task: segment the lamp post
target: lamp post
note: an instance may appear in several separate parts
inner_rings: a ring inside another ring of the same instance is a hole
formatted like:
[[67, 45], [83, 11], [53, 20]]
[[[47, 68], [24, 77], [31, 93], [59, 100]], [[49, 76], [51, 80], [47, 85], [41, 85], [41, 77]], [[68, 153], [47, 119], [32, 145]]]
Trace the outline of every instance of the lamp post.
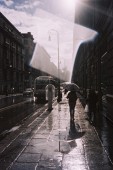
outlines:
[[57, 37], [57, 42], [58, 48], [57, 46], [58, 54], [58, 100], [56, 101], [60, 102], [61, 101], [60, 90], [60, 69], [59, 56], [59, 32], [57, 30], [53, 29], [52, 28], [49, 32], [49, 40], [51, 40], [51, 33], [54, 32], [56, 33]]

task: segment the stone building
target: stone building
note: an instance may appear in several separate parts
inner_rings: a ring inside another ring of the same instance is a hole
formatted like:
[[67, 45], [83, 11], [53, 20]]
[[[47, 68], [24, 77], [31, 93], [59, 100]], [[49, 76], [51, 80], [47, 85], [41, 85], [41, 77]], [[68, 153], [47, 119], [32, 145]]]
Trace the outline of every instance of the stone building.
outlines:
[[93, 88], [98, 92], [99, 96], [102, 100], [102, 104], [106, 106], [103, 108], [107, 108], [105, 115], [106, 114], [113, 122], [113, 113], [112, 115], [113, 109], [113, 19], [112, 21], [113, 15], [113, 1], [111, 0], [97, 0], [99, 1], [93, 0], [95, 1], [84, 1], [84, 3], [78, 4], [78, 8], [77, 6], [78, 12], [76, 9], [75, 23], [77, 23], [86, 27], [94, 30], [98, 33], [96, 37], [95, 37], [93, 41], [85, 42], [81, 44], [77, 53], [74, 65], [72, 80], [75, 82], [80, 86], [83, 93], [86, 96], [89, 89]]
[[24, 33], [21, 35], [23, 35], [24, 51], [24, 65], [25, 69], [24, 74], [24, 89], [27, 88], [31, 87], [32, 88], [33, 86], [34, 77], [33, 79], [33, 73], [36, 72], [38, 73], [39, 72], [35, 70], [30, 66], [30, 62], [32, 58], [35, 46], [33, 35], [29, 32], [28, 33]]
[[19, 92], [23, 91], [23, 86], [24, 86], [23, 82], [24, 78], [24, 54], [23, 47], [24, 49], [23, 42], [23, 37], [21, 33], [17, 30], [5, 16], [0, 12], [0, 94], [5, 94], [13, 92]]

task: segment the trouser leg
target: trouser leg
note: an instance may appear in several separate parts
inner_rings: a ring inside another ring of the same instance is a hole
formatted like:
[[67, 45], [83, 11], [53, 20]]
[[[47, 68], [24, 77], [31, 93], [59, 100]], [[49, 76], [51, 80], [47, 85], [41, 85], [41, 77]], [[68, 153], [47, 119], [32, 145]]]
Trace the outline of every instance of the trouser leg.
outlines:
[[52, 100], [48, 100], [48, 110], [52, 110]]
[[97, 110], [93, 109], [89, 112], [89, 119], [91, 123], [95, 123], [95, 117], [96, 111]]
[[72, 108], [70, 108], [70, 119], [73, 120], [74, 120], [74, 109]]

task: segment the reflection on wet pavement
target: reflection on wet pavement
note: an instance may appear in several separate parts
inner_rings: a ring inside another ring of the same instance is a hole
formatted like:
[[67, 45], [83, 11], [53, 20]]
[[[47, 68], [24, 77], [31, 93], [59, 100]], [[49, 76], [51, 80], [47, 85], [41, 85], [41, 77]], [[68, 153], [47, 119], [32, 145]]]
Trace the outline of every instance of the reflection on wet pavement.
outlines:
[[101, 142], [94, 127], [86, 120], [87, 115], [83, 112], [85, 111], [78, 100], [77, 103], [75, 113], [75, 121], [70, 123], [70, 117], [68, 105], [66, 98], [63, 102], [55, 106], [51, 112], [45, 111], [41, 116], [36, 118], [36, 123], [42, 120], [42, 123], [34, 129], [34, 133], [31, 133], [30, 141], [26, 144], [24, 148], [15, 160], [12, 165], [11, 170], [26, 170], [30, 169], [39, 170], [48, 170], [52, 169], [57, 170], [75, 170], [73, 169], [80, 170], [112, 170], [112, 165], [110, 165], [110, 161], [108, 156], [105, 151], [105, 148], [103, 147]]
[[[37, 169], [44, 168], [50, 168], [61, 169], [62, 167], [62, 159], [64, 163], [64, 168], [66, 168], [69, 160], [70, 160], [70, 163], [74, 162], [72, 163], [74, 164], [69, 166], [72, 166], [79, 161], [79, 163], [85, 161], [84, 154], [83, 152], [82, 154], [83, 147], [82, 143], [81, 139], [79, 142], [79, 139], [83, 136], [85, 132], [81, 129], [78, 123], [70, 122], [70, 118], [68, 113], [67, 115], [68, 109], [66, 101], [62, 104], [58, 104], [45, 120], [37, 132], [32, 138], [30, 142], [23, 153], [22, 154], [17, 160], [18, 163], [29, 162], [31, 163], [33, 158], [33, 162], [38, 163], [37, 168]], [[78, 159], [73, 156], [76, 154], [80, 154], [78, 158]], [[70, 154], [72, 158], [67, 161], [68, 157], [70, 157]], [[41, 118], [44, 116], [43, 114]], [[65, 159], [63, 160], [63, 156]]]

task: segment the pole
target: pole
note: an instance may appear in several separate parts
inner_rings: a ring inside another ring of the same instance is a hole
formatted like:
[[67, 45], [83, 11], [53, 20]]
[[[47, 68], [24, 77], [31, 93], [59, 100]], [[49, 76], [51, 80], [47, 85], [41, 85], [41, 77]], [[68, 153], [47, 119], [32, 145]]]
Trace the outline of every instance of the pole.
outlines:
[[57, 31], [57, 35], [58, 47], [58, 102], [61, 101], [60, 90], [60, 70], [59, 57], [59, 35]]
[[[60, 70], [59, 57], [59, 34], [57, 30], [53, 29], [49, 30], [52, 31], [56, 32], [57, 38], [58, 50], [57, 48], [58, 52], [58, 97], [57, 101], [60, 102], [61, 101], [60, 90], [60, 74], [59, 70]], [[51, 33], [50, 31], [49, 33]]]

